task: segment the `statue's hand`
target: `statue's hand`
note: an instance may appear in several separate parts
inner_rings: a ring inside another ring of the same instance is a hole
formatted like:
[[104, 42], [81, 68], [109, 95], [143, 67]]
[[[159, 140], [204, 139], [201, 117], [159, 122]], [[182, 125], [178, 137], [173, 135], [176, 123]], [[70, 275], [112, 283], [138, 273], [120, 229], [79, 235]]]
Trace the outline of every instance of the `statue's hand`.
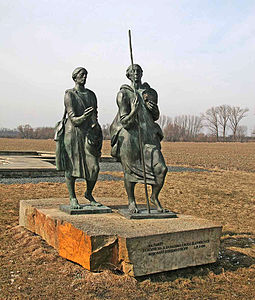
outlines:
[[149, 110], [152, 110], [156, 108], [155, 102], [154, 104], [153, 102], [146, 99], [145, 102], [146, 105]]
[[89, 107], [86, 109], [85, 110], [83, 114], [84, 119], [86, 119], [91, 116], [94, 110], [94, 108], [93, 107]]
[[157, 104], [152, 101], [148, 100], [146, 101], [145, 102], [146, 108], [149, 110], [152, 115], [154, 121], [158, 119], [159, 117], [159, 112]]
[[146, 101], [145, 102], [146, 106], [152, 113], [156, 113], [158, 111], [157, 106], [158, 105], [153, 102], [148, 100]]

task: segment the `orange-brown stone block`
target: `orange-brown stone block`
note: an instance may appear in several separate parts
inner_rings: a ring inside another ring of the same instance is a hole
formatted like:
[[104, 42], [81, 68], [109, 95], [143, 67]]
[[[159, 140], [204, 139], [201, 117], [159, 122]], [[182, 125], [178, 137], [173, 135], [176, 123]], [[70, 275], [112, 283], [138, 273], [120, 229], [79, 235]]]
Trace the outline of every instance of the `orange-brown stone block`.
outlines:
[[[95, 271], [104, 267], [108, 264], [116, 264], [117, 260], [117, 237], [110, 235], [103, 235], [93, 236], [78, 228], [74, 224], [77, 222], [68, 222], [68, 215], [58, 210], [59, 200], [56, 204], [52, 199], [47, 199], [45, 200], [39, 200], [21, 201], [20, 208], [20, 225], [41, 236], [48, 244], [52, 246], [58, 251], [60, 256], [80, 264], [86, 269]], [[69, 216], [75, 221], [78, 216], [73, 217]], [[58, 216], [63, 215], [63, 218]]]

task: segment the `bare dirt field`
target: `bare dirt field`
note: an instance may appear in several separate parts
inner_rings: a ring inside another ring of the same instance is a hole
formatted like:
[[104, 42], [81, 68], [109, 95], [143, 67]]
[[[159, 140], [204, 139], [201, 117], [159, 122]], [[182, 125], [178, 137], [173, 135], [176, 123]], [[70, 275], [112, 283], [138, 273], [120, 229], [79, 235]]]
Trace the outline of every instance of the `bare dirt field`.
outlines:
[[[183, 214], [190, 214], [218, 222], [223, 225], [223, 234], [221, 240], [221, 248], [218, 261], [214, 264], [195, 267], [137, 278], [132, 278], [122, 274], [115, 270], [103, 270], [98, 273], [91, 273], [78, 265], [59, 257], [56, 251], [45, 243], [40, 237], [18, 226], [18, 208], [20, 199], [29, 199], [67, 196], [66, 184], [58, 183], [21, 184], [8, 185], [0, 184], [0, 299], [142, 299], [255, 299], [255, 212], [254, 208], [255, 200], [255, 168], [254, 164], [255, 154], [255, 143], [241, 144], [163, 143], [163, 151], [168, 165], [175, 165], [198, 166], [211, 169], [211, 172], [198, 172], [168, 173], [160, 198], [164, 207]], [[0, 139], [0, 150], [25, 150], [54, 151], [54, 141], [27, 141], [13, 140], [8, 144], [5, 139]], [[99, 181], [96, 186], [95, 196], [100, 197], [112, 196], [126, 198], [123, 182]], [[136, 194], [139, 201], [144, 201], [143, 187], [138, 184]], [[77, 185], [78, 195], [82, 196], [84, 189], [84, 184], [80, 181]], [[108, 141], [104, 146], [103, 154], [109, 154], [110, 148]]]
[[50, 140], [30, 139], [18, 139], [4, 138], [0, 138], [0, 150], [4, 150], [5, 151], [9, 150], [30, 151], [45, 151], [54, 152], [55, 150], [55, 144], [54, 140]]
[[[255, 142], [245, 143], [197, 143], [189, 142], [191, 143], [176, 142], [178, 143], [162, 142], [162, 149], [167, 165], [178, 165], [199, 167], [216, 169], [233, 170], [239, 170], [251, 172], [255, 172]], [[55, 152], [55, 142], [51, 140], [14, 139], [0, 138], [0, 150], [25, 150], [44, 151]], [[102, 151], [102, 155], [110, 155], [111, 152], [110, 141], [104, 141]]]

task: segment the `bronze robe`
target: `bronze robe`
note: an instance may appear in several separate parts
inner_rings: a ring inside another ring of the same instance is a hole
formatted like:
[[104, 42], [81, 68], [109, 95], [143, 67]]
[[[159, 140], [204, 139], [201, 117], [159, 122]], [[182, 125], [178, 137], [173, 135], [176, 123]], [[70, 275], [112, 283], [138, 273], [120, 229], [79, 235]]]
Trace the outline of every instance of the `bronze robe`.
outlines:
[[[88, 180], [96, 180], [98, 175], [99, 167], [99, 158], [101, 154], [102, 140], [102, 133], [101, 128], [97, 121], [97, 100], [95, 95], [90, 89], [85, 89], [85, 93], [80, 93], [73, 89], [69, 89], [65, 93], [64, 103], [68, 118], [65, 124], [64, 144], [67, 155], [66, 156], [66, 171], [70, 173], [73, 177], [84, 178]], [[89, 118], [82, 122], [76, 119], [84, 113], [84, 110], [91, 106], [94, 108], [94, 118]]]
[[[146, 177], [147, 183], [152, 184], [157, 183], [157, 178], [154, 169], [155, 165], [159, 163], [163, 164], [165, 167], [165, 162], [161, 150], [160, 142], [163, 138], [163, 134], [161, 128], [155, 121], [159, 118], [159, 113], [157, 105], [157, 92], [151, 88], [148, 83], [144, 83], [138, 91], [138, 98], [140, 102], [138, 109], [139, 121], [139, 125], [137, 116], [132, 117], [131, 119], [127, 118], [131, 110], [131, 100], [135, 97], [133, 87], [126, 85], [121, 86], [117, 99], [119, 110], [110, 128], [111, 137], [112, 155], [121, 161], [125, 178], [131, 182], [144, 182], [144, 177], [141, 159], [141, 154], [139, 144], [138, 125], [141, 129], [141, 136], [143, 144], [143, 150], [145, 161]], [[156, 105], [156, 111], [153, 112], [145, 105], [146, 97]]]

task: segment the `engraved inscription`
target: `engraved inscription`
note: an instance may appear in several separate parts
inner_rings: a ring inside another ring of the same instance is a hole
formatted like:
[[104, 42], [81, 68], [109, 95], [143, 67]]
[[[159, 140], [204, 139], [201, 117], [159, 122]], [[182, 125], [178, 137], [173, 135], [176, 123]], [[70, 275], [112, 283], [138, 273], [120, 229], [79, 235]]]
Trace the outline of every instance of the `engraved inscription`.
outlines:
[[185, 251], [189, 249], [189, 247], [193, 247], [193, 249], [199, 249], [204, 248], [207, 246], [205, 245], [209, 243], [209, 240], [198, 240], [200, 241], [195, 241], [177, 244], [169, 245], [164, 245], [164, 244], [161, 240], [161, 242], [149, 244], [147, 247], [142, 249], [143, 254], [144, 253], [146, 253], [150, 256], [158, 255], [160, 254], [171, 253], [176, 252]]

